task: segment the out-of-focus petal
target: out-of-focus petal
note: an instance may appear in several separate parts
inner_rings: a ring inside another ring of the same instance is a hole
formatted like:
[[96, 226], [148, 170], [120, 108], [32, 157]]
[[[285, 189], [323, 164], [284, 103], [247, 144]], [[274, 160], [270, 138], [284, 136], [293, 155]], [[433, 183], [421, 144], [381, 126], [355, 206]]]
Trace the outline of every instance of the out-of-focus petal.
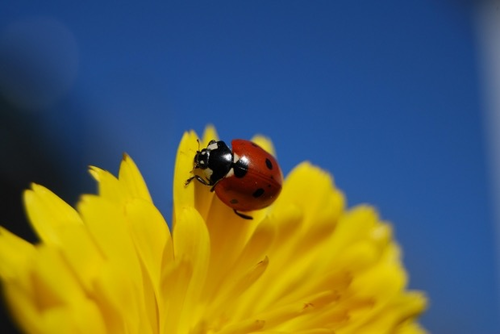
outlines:
[[24, 200], [28, 216], [33, 227], [42, 241], [46, 243], [50, 243], [59, 244], [59, 232], [70, 225], [81, 225], [82, 221], [79, 215], [74, 209], [45, 187], [36, 184], [32, 184], [32, 190], [26, 190], [24, 193]]
[[129, 193], [131, 198], [139, 198], [147, 201], [152, 203], [152, 200], [148, 189], [141, 174], [133, 160], [126, 154], [124, 154], [120, 167], [119, 172], [119, 179], [128, 193]]

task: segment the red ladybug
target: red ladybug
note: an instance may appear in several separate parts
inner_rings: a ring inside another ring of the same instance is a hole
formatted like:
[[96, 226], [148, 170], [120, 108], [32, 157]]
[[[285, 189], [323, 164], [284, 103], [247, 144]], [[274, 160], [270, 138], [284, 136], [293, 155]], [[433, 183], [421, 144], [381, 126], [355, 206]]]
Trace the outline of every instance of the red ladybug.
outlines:
[[198, 169], [203, 171], [203, 177], [195, 175], [186, 180], [186, 186], [194, 179], [205, 185], [210, 186], [222, 202], [232, 208], [237, 215], [245, 219], [253, 218], [240, 212], [257, 210], [267, 207], [273, 203], [281, 192], [283, 179], [282, 173], [277, 161], [274, 157], [259, 146], [251, 141], [236, 138], [232, 143], [232, 152], [224, 141], [210, 141], [207, 147], [197, 152], [194, 158], [194, 171]]

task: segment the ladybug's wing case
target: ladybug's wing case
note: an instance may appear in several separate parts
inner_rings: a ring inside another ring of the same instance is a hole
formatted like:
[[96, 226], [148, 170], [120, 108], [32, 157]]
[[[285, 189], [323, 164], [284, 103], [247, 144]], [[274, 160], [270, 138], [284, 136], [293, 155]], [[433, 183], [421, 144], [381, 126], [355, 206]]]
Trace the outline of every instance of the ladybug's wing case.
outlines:
[[273, 156], [254, 143], [246, 140], [237, 139], [232, 141], [234, 159], [232, 175], [226, 177], [219, 181], [215, 189], [217, 196], [227, 205], [238, 211], [251, 211], [264, 208], [272, 204], [278, 196], [281, 191], [283, 178], [282, 173], [276, 160]]

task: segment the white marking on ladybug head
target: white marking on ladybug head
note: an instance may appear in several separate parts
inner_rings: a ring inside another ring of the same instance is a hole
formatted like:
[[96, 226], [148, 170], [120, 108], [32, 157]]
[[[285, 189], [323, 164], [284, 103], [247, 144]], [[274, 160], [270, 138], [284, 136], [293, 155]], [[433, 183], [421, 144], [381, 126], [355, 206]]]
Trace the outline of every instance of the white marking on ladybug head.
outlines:
[[208, 151], [209, 150], [214, 150], [218, 148], [218, 146], [217, 142], [214, 142], [212, 143], [207, 146]]

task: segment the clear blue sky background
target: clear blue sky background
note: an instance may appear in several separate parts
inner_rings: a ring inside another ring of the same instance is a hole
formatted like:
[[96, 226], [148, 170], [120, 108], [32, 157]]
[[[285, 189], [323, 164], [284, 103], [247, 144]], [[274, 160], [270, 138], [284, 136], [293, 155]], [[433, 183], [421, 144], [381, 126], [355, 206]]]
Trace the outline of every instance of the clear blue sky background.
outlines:
[[0, 53], [17, 60], [0, 71], [0, 89], [22, 109], [42, 109], [30, 113], [44, 134], [39, 139], [52, 148], [58, 162], [65, 165], [66, 173], [79, 180], [75, 193], [95, 191], [85, 169], [89, 163], [116, 172], [123, 151], [129, 152], [141, 169], [158, 206], [166, 215], [170, 215], [172, 175], [176, 148], [184, 130], [194, 129], [200, 133], [208, 122], [215, 124], [222, 139], [249, 138], [258, 132], [272, 137], [285, 174], [302, 160], [309, 160], [333, 173], [338, 186], [345, 191], [350, 205], [367, 202], [377, 206], [383, 218], [392, 222], [404, 252], [404, 262], [411, 276], [410, 287], [427, 291], [432, 306], [421, 321], [433, 333], [497, 333], [494, 267], [492, 213], [489, 206], [487, 170], [478, 79], [477, 48], [469, 8], [454, 1], [409, 0], [365, 1], [231, 1], [164, 1], [162, 5], [143, 2], [134, 4], [94, 2], [12, 1], [0, 5]]

